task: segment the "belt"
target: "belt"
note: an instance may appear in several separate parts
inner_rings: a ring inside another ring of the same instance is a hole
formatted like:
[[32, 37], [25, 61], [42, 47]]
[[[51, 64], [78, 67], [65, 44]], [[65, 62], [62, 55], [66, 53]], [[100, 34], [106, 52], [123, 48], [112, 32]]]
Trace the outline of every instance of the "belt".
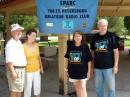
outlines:
[[25, 66], [14, 66], [14, 68], [25, 68]]

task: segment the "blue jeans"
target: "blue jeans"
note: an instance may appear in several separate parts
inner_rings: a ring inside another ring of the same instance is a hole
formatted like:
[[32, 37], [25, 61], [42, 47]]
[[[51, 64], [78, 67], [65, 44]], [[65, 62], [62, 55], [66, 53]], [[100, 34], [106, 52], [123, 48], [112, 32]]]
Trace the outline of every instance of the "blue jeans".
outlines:
[[115, 74], [113, 74], [112, 68], [110, 69], [95, 69], [95, 81], [96, 91], [97, 97], [104, 97], [104, 90], [105, 84], [108, 88], [108, 97], [116, 97], [115, 94]]

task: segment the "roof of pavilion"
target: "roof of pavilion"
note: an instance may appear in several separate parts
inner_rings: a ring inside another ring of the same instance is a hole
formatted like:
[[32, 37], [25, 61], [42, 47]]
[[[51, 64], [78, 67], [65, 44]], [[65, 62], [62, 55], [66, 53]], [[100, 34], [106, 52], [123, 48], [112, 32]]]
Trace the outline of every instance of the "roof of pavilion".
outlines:
[[27, 15], [25, 14], [30, 15], [35, 15], [36, 13], [36, 5], [35, 0], [0, 0], [0, 13], [4, 13], [8, 12], [12, 14], [18, 14]]
[[[101, 16], [130, 16], [130, 0], [99, 0], [98, 15]], [[25, 14], [30, 15], [35, 15], [36, 13], [36, 5], [35, 0], [0, 0], [0, 13], [4, 13], [9, 12], [13, 14], [22, 14], [27, 15]]]

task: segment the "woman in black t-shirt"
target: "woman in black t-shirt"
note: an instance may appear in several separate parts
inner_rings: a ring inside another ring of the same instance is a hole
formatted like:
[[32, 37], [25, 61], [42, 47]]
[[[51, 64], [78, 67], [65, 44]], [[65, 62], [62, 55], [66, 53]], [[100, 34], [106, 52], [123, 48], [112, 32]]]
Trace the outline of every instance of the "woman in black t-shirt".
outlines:
[[87, 97], [86, 86], [86, 81], [90, 78], [91, 62], [92, 58], [88, 45], [87, 46], [84, 42], [84, 38], [82, 33], [78, 31], [76, 31], [73, 35], [73, 40], [71, 44], [69, 45], [68, 46], [67, 51], [65, 55], [65, 58], [69, 59], [68, 60], [68, 64], [65, 70], [67, 72], [69, 79], [70, 82], [73, 82], [73, 84], [75, 88], [77, 96], [78, 97]]

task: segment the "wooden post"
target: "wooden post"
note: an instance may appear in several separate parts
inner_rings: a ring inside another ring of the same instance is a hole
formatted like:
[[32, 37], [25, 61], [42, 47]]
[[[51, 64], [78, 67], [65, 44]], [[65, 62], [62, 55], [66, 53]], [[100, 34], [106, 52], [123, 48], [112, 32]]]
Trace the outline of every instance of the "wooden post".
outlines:
[[59, 94], [61, 94], [66, 95], [68, 90], [67, 79], [67, 78], [65, 71], [65, 67], [67, 63], [66, 58], [65, 60], [64, 56], [66, 52], [67, 47], [67, 43], [66, 42], [68, 38], [67, 35], [64, 35], [62, 34], [58, 36], [59, 42], [58, 57], [59, 61], [58, 59], [59, 67]]
[[0, 38], [0, 54], [3, 55], [4, 55], [4, 42], [3, 35], [1, 35], [5, 32], [1, 33]]

